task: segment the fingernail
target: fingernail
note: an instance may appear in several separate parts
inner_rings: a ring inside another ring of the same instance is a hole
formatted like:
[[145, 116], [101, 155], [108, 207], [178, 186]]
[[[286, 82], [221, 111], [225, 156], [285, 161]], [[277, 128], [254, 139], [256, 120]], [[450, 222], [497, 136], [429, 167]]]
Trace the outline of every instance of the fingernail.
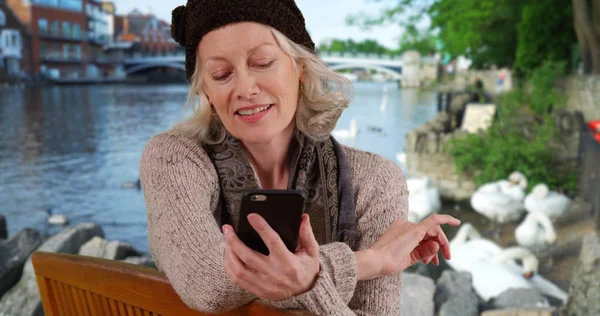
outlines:
[[249, 214], [247, 217], [247, 218], [251, 225], [255, 227], [256, 229], [260, 229], [264, 226], [262, 226], [262, 221], [260, 220], [259, 219], [257, 215], [253, 214]]

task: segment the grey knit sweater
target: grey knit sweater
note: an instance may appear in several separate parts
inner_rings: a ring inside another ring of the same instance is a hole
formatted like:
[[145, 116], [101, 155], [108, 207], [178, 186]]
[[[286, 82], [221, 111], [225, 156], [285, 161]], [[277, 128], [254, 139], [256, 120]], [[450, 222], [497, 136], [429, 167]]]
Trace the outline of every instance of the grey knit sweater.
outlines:
[[[219, 200], [219, 180], [213, 164], [198, 142], [190, 138], [167, 131], [152, 137], [144, 149], [140, 164], [140, 177], [147, 208], [149, 244], [150, 251], [159, 269], [165, 273], [175, 290], [186, 304], [197, 310], [211, 313], [223, 311], [249, 303], [257, 297], [233, 284], [224, 270], [223, 263], [225, 239], [213, 215]], [[382, 277], [367, 281], [357, 281], [357, 267], [354, 253], [345, 243], [335, 242], [319, 246], [321, 271], [313, 288], [305, 293], [286, 300], [267, 303], [283, 308], [304, 309], [319, 315], [400, 315], [400, 274]], [[377, 155], [344, 146], [352, 173], [356, 210], [358, 235], [357, 240], [358, 250], [369, 248], [395, 220], [406, 217], [408, 209], [408, 194], [405, 180], [401, 171], [394, 163]]]

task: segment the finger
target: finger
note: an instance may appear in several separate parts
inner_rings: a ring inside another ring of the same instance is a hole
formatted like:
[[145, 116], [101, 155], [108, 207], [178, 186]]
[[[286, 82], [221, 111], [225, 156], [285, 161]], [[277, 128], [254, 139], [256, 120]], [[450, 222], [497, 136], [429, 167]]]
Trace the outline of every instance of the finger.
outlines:
[[308, 214], [303, 214], [302, 222], [300, 229], [300, 242], [301, 248], [304, 248], [307, 254], [311, 257], [319, 257], [319, 246], [314, 235], [312, 228], [310, 224], [310, 219]]
[[262, 254], [251, 249], [244, 244], [239, 238], [231, 226], [227, 225], [223, 228], [225, 232], [226, 242], [230, 249], [233, 254], [247, 266], [253, 270], [260, 272], [266, 267], [266, 257]]
[[445, 233], [442, 228], [438, 226], [438, 233], [437, 238], [440, 244], [440, 249], [441, 247], [442, 254], [446, 260], [450, 260], [451, 258], [450, 243]]
[[260, 215], [253, 213], [248, 216], [248, 220], [251, 225], [257, 232], [267, 247], [271, 255], [282, 256], [286, 256], [289, 254], [291, 254], [283, 242], [280, 237]]
[[426, 263], [428, 263], [437, 252], [439, 250], [439, 246], [436, 240], [429, 240], [421, 243], [415, 250], [416, 260], [422, 260]]
[[437, 266], [439, 266], [439, 258], [437, 252], [433, 259], [433, 263]]
[[448, 239], [445, 233], [441, 227], [442, 226], [435, 226], [434, 228], [427, 232], [427, 236], [423, 239], [425, 240], [434, 239], [432, 240], [437, 240], [440, 246], [440, 248], [445, 259], [450, 260], [450, 244]]
[[446, 214], [432, 214], [423, 221], [418, 224], [423, 224], [428, 228], [427, 231], [437, 225], [443, 225], [447, 224], [452, 226], [456, 226], [460, 225], [460, 220]]

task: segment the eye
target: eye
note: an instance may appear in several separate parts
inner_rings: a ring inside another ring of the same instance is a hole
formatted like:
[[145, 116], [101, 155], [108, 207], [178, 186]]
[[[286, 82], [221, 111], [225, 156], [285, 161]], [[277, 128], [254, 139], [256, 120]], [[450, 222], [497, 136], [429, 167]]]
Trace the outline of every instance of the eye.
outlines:
[[261, 69], [265, 69], [271, 66], [274, 62], [274, 61], [274, 60], [267, 63], [263, 62], [259, 62], [255, 64], [256, 67]]
[[217, 81], [221, 81], [225, 80], [229, 77], [230, 73], [218, 73], [212, 76], [213, 80]]

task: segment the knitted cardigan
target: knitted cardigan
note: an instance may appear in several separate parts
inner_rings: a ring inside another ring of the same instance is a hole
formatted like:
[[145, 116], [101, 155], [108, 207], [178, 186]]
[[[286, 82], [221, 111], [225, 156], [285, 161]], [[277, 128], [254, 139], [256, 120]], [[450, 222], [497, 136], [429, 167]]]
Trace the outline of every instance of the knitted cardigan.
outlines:
[[[219, 197], [219, 182], [215, 167], [197, 140], [169, 131], [152, 136], [144, 148], [140, 163], [140, 178], [147, 208], [149, 248], [158, 268], [166, 274], [176, 292], [188, 306], [199, 311], [212, 313], [225, 311], [247, 304], [257, 297], [233, 284], [224, 270], [223, 262], [225, 239], [213, 215], [217, 208]], [[320, 245], [320, 273], [312, 289], [305, 293], [282, 301], [267, 301], [272, 305], [282, 308], [307, 310], [319, 315], [400, 315], [400, 274], [363, 281], [357, 281], [357, 268], [354, 253], [346, 243], [334, 242], [329, 244]], [[357, 251], [371, 246], [393, 222], [400, 218], [406, 219], [408, 208], [408, 193], [404, 177], [399, 167], [391, 161], [374, 154], [344, 146], [352, 174], [357, 224]]]

